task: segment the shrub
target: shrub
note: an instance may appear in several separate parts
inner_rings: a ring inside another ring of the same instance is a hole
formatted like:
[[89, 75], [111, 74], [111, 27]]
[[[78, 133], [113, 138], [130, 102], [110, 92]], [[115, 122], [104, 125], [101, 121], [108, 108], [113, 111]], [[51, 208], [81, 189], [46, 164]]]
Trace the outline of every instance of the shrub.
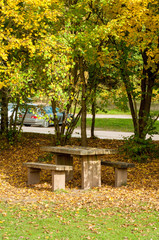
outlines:
[[134, 135], [133, 135], [128, 138], [124, 139], [126, 140], [123, 146], [122, 147], [121, 146], [119, 150], [122, 154], [124, 151], [124, 153], [127, 158], [131, 158], [133, 161], [140, 162], [145, 162], [149, 159], [151, 159], [154, 157], [155, 157], [159, 156], [159, 150], [157, 145], [153, 142], [151, 137], [147, 139], [142, 139]]

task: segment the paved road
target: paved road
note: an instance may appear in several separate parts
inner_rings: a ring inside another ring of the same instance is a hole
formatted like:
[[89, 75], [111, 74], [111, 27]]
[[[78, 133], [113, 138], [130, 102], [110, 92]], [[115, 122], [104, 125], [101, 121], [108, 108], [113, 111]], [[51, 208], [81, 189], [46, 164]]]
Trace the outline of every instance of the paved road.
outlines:
[[[132, 119], [132, 116], [130, 115], [125, 115], [127, 114], [123, 115], [119, 115], [107, 114], [96, 114], [96, 118], [113, 118], [128, 119]], [[87, 118], [92, 118], [92, 115], [91, 114], [87, 114]], [[157, 119], [158, 121], [159, 119], [159, 118]]]
[[[115, 139], [122, 140], [124, 136], [125, 137], [128, 137], [132, 135], [134, 133], [130, 132], [124, 132], [108, 131], [100, 129], [96, 129], [95, 132], [95, 136], [96, 136], [101, 139]], [[54, 127], [45, 128], [43, 127], [27, 127], [23, 126], [23, 132], [32, 132], [39, 133], [50, 134], [54, 134]], [[76, 128], [73, 133], [72, 136], [73, 137], [81, 137], [81, 132], [80, 128]], [[159, 134], [155, 135], [154, 135], [152, 139], [155, 140], [159, 140]], [[90, 129], [87, 129], [87, 137], [89, 137], [91, 136], [90, 131]]]
[[[127, 114], [123, 115], [119, 115], [107, 114], [96, 114], [96, 118], [116, 118], [127, 119], [131, 119], [132, 118], [131, 115], [125, 115]], [[92, 118], [92, 115], [91, 114], [87, 114], [87, 118]]]
[[[96, 129], [95, 132], [95, 136], [101, 139], [116, 139], [121, 140], [125, 137], [128, 137], [132, 135], [134, 133], [132, 132], [124, 132], [108, 131], [101, 129]], [[23, 128], [22, 128], [24, 132], [31, 132], [49, 134], [54, 134], [54, 127], [45, 128], [41, 127], [27, 127], [23, 126]], [[131, 117], [131, 115], [111, 115], [107, 114], [105, 115], [101, 114], [97, 114], [96, 117], [97, 118], [117, 118], [130, 119]], [[81, 132], [80, 128], [76, 128], [73, 133], [72, 136], [75, 137], [81, 137]], [[159, 134], [152, 136], [153, 141], [154, 140], [159, 140]], [[87, 129], [87, 137], [89, 137], [91, 136], [90, 129]], [[87, 114], [88, 119], [89, 118], [92, 118], [92, 116], [91, 114]]]

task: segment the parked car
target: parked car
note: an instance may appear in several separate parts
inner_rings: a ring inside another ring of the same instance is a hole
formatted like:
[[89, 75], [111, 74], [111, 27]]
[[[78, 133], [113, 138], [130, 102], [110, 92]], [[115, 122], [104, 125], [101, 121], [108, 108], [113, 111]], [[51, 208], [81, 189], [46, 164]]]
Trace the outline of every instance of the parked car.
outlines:
[[[52, 125], [54, 125], [54, 117], [53, 113], [52, 108], [51, 106], [40, 105], [29, 103], [30, 104], [25, 104], [25, 106], [23, 107], [21, 106], [18, 110], [17, 120], [17, 124], [19, 124], [21, 123], [27, 108], [28, 106], [28, 109], [24, 119], [23, 123], [25, 126], [29, 126], [33, 125], [38, 126], [48, 127]], [[10, 122], [10, 119], [14, 110], [15, 106], [13, 103], [9, 103], [8, 106], [8, 122]], [[60, 125], [62, 124], [63, 118], [65, 113], [59, 111], [59, 108], [56, 108], [56, 112], [59, 124]], [[70, 119], [73, 117], [70, 113], [68, 116], [68, 119]], [[13, 123], [15, 119], [15, 113], [13, 116]]]
[[[29, 107], [25, 117], [24, 120], [23, 124], [26, 126], [36, 125], [37, 126], [50, 127], [48, 126], [54, 125], [54, 117], [53, 113], [52, 108], [51, 106], [39, 106], [34, 104], [30, 104]], [[59, 123], [59, 125], [62, 124], [64, 114], [63, 112], [59, 112], [59, 110], [60, 109], [56, 108], [57, 116]], [[25, 109], [24, 109], [22, 114], [19, 115], [19, 118], [20, 122], [21, 122], [25, 113]], [[71, 118], [71, 115], [70, 116]]]

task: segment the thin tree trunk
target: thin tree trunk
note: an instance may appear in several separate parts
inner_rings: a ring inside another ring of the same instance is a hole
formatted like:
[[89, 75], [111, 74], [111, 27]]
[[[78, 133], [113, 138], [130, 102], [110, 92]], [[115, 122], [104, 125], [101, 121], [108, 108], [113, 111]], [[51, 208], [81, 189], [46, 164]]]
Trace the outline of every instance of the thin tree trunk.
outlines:
[[8, 99], [7, 90], [4, 86], [1, 90], [2, 101], [1, 108], [1, 133], [5, 135], [7, 135], [8, 131]]
[[136, 108], [133, 101], [133, 97], [130, 90], [131, 89], [129, 85], [129, 81], [130, 82], [128, 78], [127, 80], [128, 76], [127, 78], [124, 74], [122, 77], [123, 77], [123, 81], [125, 85], [126, 90], [128, 98], [129, 104], [130, 109], [132, 117], [134, 129], [134, 134], [137, 135], [138, 135], [139, 131], [138, 120], [137, 115]]
[[[143, 76], [144, 76], [141, 83], [141, 91], [142, 89], [141, 102], [139, 112], [139, 137], [143, 139], [145, 139], [147, 132], [147, 124], [150, 113], [151, 103], [152, 97], [152, 93], [153, 87], [155, 83], [156, 72], [152, 72], [151, 69], [151, 68], [146, 69], [148, 68], [143, 67]], [[145, 50], [142, 54], [143, 61], [145, 67], [147, 64], [148, 57], [147, 54], [147, 49], [145, 49]]]
[[81, 124], [81, 145], [83, 146], [87, 146], [87, 141], [86, 124], [86, 112], [87, 114], [86, 105], [86, 80], [84, 74], [84, 70], [83, 59], [82, 56], [79, 60], [79, 65], [80, 75], [82, 86], [82, 98], [81, 103], [82, 107]]
[[92, 106], [92, 116], [91, 129], [91, 138], [94, 138], [95, 137], [94, 133], [95, 127], [95, 122], [96, 108], [96, 97], [93, 101]]
[[56, 144], [59, 145], [61, 142], [61, 136], [59, 126], [59, 122], [57, 118], [56, 111], [56, 102], [53, 98], [51, 102], [52, 104], [53, 115], [54, 121], [55, 135], [56, 140]]

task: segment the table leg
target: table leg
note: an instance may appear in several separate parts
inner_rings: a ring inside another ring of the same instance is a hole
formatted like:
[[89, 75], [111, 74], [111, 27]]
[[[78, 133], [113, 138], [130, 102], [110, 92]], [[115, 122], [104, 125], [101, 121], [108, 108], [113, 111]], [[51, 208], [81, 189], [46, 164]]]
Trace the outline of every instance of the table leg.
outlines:
[[[55, 158], [55, 163], [56, 165], [60, 165], [73, 166], [73, 157], [71, 155], [67, 154], [57, 154]], [[73, 179], [73, 170], [69, 170], [71, 171], [67, 171], [66, 174], [66, 182], [67, 182]]]
[[89, 155], [91, 156], [81, 156], [82, 160], [82, 189], [87, 189], [95, 187], [101, 187], [101, 161], [97, 158], [99, 157], [95, 156]]

